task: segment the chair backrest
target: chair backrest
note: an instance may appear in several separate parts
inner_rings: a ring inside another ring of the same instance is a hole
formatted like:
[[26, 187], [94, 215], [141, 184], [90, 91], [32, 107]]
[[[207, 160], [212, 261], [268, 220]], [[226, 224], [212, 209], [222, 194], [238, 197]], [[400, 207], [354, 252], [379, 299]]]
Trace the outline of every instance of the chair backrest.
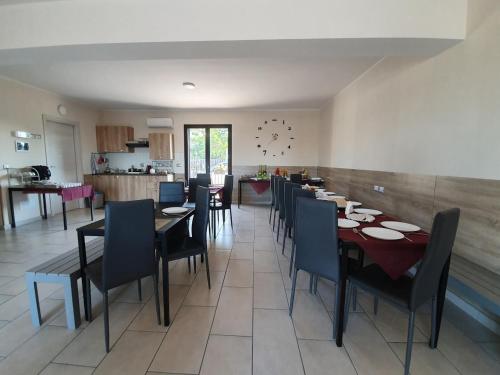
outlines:
[[290, 180], [291, 182], [301, 184], [302, 180], [302, 175], [300, 174], [290, 174]]
[[184, 184], [181, 180], [177, 182], [160, 182], [159, 187], [159, 203], [184, 203], [185, 201]]
[[211, 183], [211, 178], [210, 174], [206, 173], [198, 173], [197, 176], [197, 183], [199, 186], [208, 187]]
[[222, 198], [222, 205], [226, 207], [230, 207], [232, 203], [232, 196], [233, 188], [234, 176], [232, 175], [225, 175], [224, 180], [224, 184]]
[[196, 195], [197, 183], [197, 179], [195, 178], [189, 178], [188, 183], [188, 201], [189, 203], [193, 203], [196, 202]]
[[309, 190], [303, 189], [302, 189], [300, 184], [296, 184], [298, 185], [293, 185], [292, 190], [292, 226], [294, 226], [294, 224], [296, 208], [297, 197], [305, 197], [307, 198], [316, 199], [316, 197], [315, 192]]
[[458, 226], [460, 211], [457, 207], [443, 211], [437, 213], [434, 219], [429, 241], [421, 264], [413, 280], [412, 291], [409, 303], [409, 307], [411, 311], [415, 311], [418, 307], [429, 300], [437, 291], [443, 269], [449, 265], [448, 262], [450, 258]]
[[335, 202], [331, 202], [301, 197], [297, 197], [296, 210], [294, 230], [295, 234], [296, 254], [295, 267], [320, 276], [336, 282], [340, 281], [340, 255], [338, 249], [337, 216], [337, 206]]
[[270, 178], [271, 196], [271, 206], [274, 207], [275, 203], [275, 198], [274, 189], [275, 191], [274, 185], [274, 181], [276, 176], [275, 175], [271, 175]]
[[274, 179], [274, 205], [275, 209], [279, 211], [279, 181], [284, 178], [280, 177], [282, 176], [276, 175]]
[[198, 242], [204, 245], [205, 249], [207, 248], [207, 229], [209, 217], [209, 201], [210, 199], [209, 188], [198, 186], [196, 194], [196, 206], [194, 216], [192, 223], [192, 237]]
[[105, 207], [105, 228], [103, 262], [103, 288], [107, 290], [155, 273], [155, 228], [154, 201], [150, 199], [142, 200], [122, 202], [108, 202]]
[[293, 223], [293, 199], [292, 192], [294, 189], [301, 188], [301, 185], [297, 183], [287, 182], [285, 182], [284, 187], [284, 196], [285, 218], [285, 223], [288, 227], [292, 227]]
[[284, 193], [284, 186], [286, 181], [285, 178], [281, 177], [280, 178], [277, 185], [278, 187], [278, 192], [277, 196], [278, 200], [277, 202], [279, 207], [279, 216], [282, 220], [283, 219], [285, 218], [285, 214]]

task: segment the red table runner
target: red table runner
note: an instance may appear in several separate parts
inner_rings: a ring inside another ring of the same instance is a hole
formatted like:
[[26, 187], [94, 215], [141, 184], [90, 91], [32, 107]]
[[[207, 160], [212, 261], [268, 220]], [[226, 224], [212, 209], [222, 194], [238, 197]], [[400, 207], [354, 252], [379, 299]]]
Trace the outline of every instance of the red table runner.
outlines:
[[82, 198], [86, 198], [88, 197], [93, 199], [94, 195], [94, 191], [92, 185], [82, 185], [82, 186], [63, 188], [61, 188], [59, 195], [61, 195], [63, 203], [64, 202]]
[[[354, 233], [352, 229], [347, 229], [339, 228], [339, 237], [342, 241], [355, 243], [376, 263], [395, 281], [423, 257], [429, 238], [428, 234], [422, 231], [414, 233], [404, 233], [408, 238], [412, 240], [411, 242], [406, 239], [396, 240], [379, 240], [362, 233], [366, 240], [362, 238], [360, 234]], [[397, 220], [392, 217], [384, 215], [377, 215], [373, 223], [361, 223], [357, 228], [360, 232], [363, 227], [381, 227], [380, 221], [392, 221]], [[339, 212], [338, 217], [345, 218], [344, 212]]]
[[260, 195], [261, 194], [270, 188], [270, 180], [252, 180], [248, 182], [252, 187], [255, 192]]

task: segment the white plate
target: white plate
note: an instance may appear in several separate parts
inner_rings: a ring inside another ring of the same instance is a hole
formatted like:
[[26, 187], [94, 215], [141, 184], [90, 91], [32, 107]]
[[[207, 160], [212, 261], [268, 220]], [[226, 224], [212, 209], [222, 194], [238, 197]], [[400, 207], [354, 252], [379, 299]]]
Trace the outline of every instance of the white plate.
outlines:
[[395, 221], [384, 221], [380, 223], [383, 227], [403, 232], [415, 232], [421, 230], [421, 228], [415, 225], [407, 223]]
[[368, 214], [364, 214], [352, 213], [347, 215], [347, 218], [353, 220], [360, 222], [372, 222], [375, 220], [374, 216]]
[[334, 195], [337, 193], [333, 192], [326, 192], [325, 190], [324, 194], [329, 195]]
[[354, 207], [360, 206], [363, 204], [360, 202], [354, 201], [350, 201], [351, 203]]
[[177, 214], [184, 213], [188, 211], [188, 208], [184, 207], [167, 207], [169, 208], [162, 209], [162, 212], [166, 214]]
[[374, 238], [385, 240], [399, 240], [404, 238], [404, 235], [400, 232], [390, 229], [383, 228], [377, 227], [364, 227], [366, 228], [362, 228], [362, 232], [365, 234]]
[[341, 218], [339, 218], [338, 221], [338, 227], [341, 228], [354, 228], [360, 225], [357, 221]]
[[353, 210], [357, 213], [366, 214], [375, 215], [373, 216], [381, 215], [382, 213], [381, 211], [372, 209], [362, 208], [357, 208]]

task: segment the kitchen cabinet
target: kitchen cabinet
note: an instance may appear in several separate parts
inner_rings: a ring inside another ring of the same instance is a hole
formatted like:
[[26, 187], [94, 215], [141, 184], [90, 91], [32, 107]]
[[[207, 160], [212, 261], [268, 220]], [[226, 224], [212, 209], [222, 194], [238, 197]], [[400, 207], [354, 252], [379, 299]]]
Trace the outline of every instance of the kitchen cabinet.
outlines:
[[148, 137], [149, 143], [149, 151], [151, 160], [174, 160], [174, 135], [171, 133], [150, 133]]
[[101, 125], [96, 126], [96, 130], [97, 152], [134, 152], [134, 149], [129, 149], [126, 144], [128, 142], [133, 141], [134, 137], [134, 129], [129, 126], [119, 126]]

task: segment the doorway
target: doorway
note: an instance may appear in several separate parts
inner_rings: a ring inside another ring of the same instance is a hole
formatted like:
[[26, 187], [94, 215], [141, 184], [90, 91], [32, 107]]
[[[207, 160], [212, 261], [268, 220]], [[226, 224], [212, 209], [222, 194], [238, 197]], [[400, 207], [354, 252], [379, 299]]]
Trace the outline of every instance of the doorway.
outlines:
[[[78, 182], [78, 175], [76, 125], [54, 119], [44, 118], [44, 129], [45, 143], [46, 161], [51, 173], [50, 180], [56, 183]], [[49, 206], [49, 211], [52, 215], [57, 214], [62, 212], [61, 196], [53, 194], [48, 194]], [[75, 209], [79, 207], [79, 200], [66, 202], [66, 211]]]
[[210, 173], [212, 184], [224, 184], [224, 175], [232, 174], [232, 125], [184, 125], [185, 174], [186, 178], [196, 178], [198, 173]]

